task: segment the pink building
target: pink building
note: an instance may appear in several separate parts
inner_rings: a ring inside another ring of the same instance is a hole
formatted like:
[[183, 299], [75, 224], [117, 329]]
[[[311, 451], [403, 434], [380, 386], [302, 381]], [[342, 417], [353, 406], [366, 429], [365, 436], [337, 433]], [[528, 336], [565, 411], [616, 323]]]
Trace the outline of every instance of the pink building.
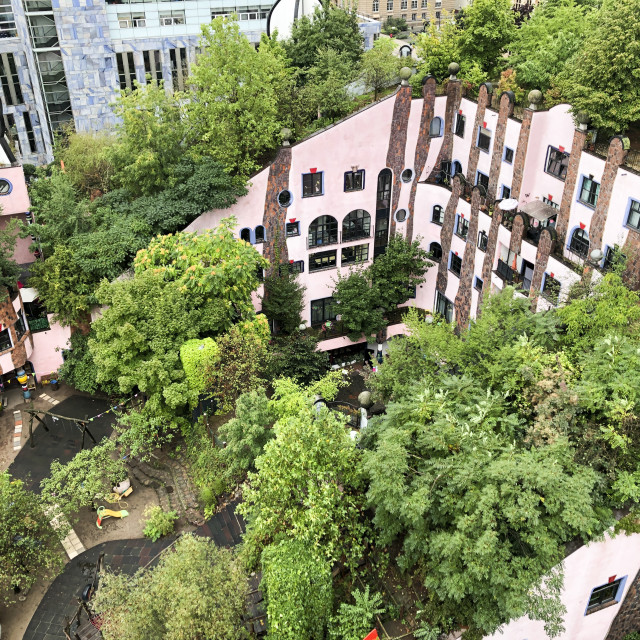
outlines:
[[[537, 311], [558, 304], [592, 261], [600, 271], [610, 265], [617, 250], [627, 255], [632, 274], [640, 272], [636, 249], [640, 244], [640, 163], [625, 138], [615, 137], [603, 149], [592, 144], [586, 124], [575, 125], [567, 104], [545, 111], [538, 108], [540, 92], [530, 93], [530, 106], [515, 113], [512, 93], [493, 96], [490, 84], [482, 85], [477, 101], [462, 96], [461, 82], [452, 74], [444, 95], [438, 96], [435, 78], [426, 78], [421, 99], [413, 99], [407, 83], [393, 95], [290, 147], [286, 141], [273, 162], [252, 178], [249, 193], [229, 209], [206, 212], [186, 228], [190, 231], [215, 227], [223, 217], [236, 216], [238, 234], [273, 261], [277, 242], [280, 254], [308, 288], [303, 321], [313, 326], [335, 319], [336, 309], [331, 298], [338, 270], [366, 264], [385, 249], [390, 233], [398, 232], [409, 238], [418, 238], [437, 261], [409, 304], [444, 315], [463, 327], [475, 316], [485, 291], [500, 289], [513, 282]], [[344, 336], [320, 342], [325, 351], [352, 345]], [[388, 336], [402, 331], [402, 325], [390, 326]]]

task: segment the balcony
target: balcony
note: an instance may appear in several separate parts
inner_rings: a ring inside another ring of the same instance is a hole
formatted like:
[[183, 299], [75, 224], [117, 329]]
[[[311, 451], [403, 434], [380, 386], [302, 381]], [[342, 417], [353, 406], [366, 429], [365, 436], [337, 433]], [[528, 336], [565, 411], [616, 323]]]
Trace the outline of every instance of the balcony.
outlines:
[[521, 274], [517, 271], [513, 269], [505, 262], [499, 259], [495, 272], [506, 284], [510, 285], [517, 284], [521, 284], [523, 280]]

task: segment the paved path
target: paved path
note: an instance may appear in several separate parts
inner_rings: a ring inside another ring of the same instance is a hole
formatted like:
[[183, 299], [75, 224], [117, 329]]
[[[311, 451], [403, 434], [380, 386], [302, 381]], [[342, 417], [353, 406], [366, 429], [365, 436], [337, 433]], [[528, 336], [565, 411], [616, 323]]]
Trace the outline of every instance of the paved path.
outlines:
[[[24, 635], [22, 640], [65, 640], [63, 629], [66, 623], [76, 612], [78, 605], [78, 600], [85, 585], [91, 582], [96, 562], [100, 553], [105, 553], [105, 563], [110, 569], [131, 575], [140, 568], [148, 565], [152, 566], [157, 563], [159, 553], [174, 541], [175, 537], [161, 539], [155, 543], [145, 539], [118, 540], [102, 543], [77, 556], [66, 565], [62, 574], [57, 577], [48, 590], [33, 616]], [[245, 529], [244, 521], [235, 512], [236, 503], [232, 503], [201, 526], [194, 533], [198, 535], [209, 537], [219, 546], [231, 547], [238, 544]]]

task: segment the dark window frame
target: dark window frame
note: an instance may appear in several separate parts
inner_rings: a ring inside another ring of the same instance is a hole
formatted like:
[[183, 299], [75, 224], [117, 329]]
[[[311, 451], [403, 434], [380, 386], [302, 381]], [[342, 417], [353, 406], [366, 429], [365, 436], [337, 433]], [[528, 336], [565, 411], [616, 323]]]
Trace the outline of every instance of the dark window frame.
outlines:
[[[255, 229], [254, 230], [254, 234], [255, 244], [261, 244], [265, 242], [266, 242], [266, 228], [262, 225], [257, 225]], [[260, 236], [258, 234], [258, 230], [260, 229], [262, 230]]]
[[[302, 198], [317, 197], [324, 195], [324, 172], [322, 171], [312, 172], [302, 174]], [[318, 180], [319, 182], [319, 190], [318, 187]]]
[[322, 215], [313, 220], [308, 229], [308, 247], [311, 248], [330, 245], [338, 243], [338, 221], [332, 216], [326, 215]]
[[[483, 287], [483, 281], [480, 277], [476, 276], [474, 278], [474, 288], [478, 291], [482, 291]], [[479, 287], [478, 285], [479, 282]]]
[[287, 238], [300, 236], [300, 221], [294, 222], [285, 222], [285, 234]]
[[488, 244], [488, 234], [483, 230], [478, 233], [477, 248], [486, 253]]
[[[477, 148], [484, 152], [489, 153], [491, 145], [492, 135], [490, 130], [480, 125], [478, 128], [478, 133], [476, 143]], [[486, 148], [484, 145], [486, 140]]]
[[616, 579], [604, 584], [600, 585], [592, 589], [585, 609], [585, 616], [600, 610], [605, 607], [620, 603], [621, 601], [627, 579], [627, 575]]
[[563, 181], [565, 180], [568, 167], [570, 154], [550, 145], [549, 144], [545, 161], [545, 172]]
[[467, 239], [469, 228], [469, 220], [463, 217], [460, 213], [457, 217], [456, 221], [455, 232], [454, 230], [455, 235], [465, 240]]
[[329, 321], [335, 321], [337, 314], [337, 306], [333, 297], [327, 297], [320, 299], [312, 300], [310, 304], [310, 316], [311, 326], [317, 326]]
[[440, 243], [434, 241], [430, 243], [429, 250], [429, 254], [431, 259], [437, 262], [441, 261], [443, 253]]
[[503, 184], [502, 187], [501, 194], [501, 198], [504, 199], [509, 199], [511, 196], [511, 188]]
[[[434, 205], [432, 211], [432, 215], [431, 222], [436, 224], [442, 226], [444, 222], [445, 208], [440, 205]], [[435, 218], [436, 209], [439, 209], [440, 215], [439, 219]]]
[[[637, 231], [640, 231], [640, 202], [633, 199], [630, 200], [629, 208], [626, 219], [626, 226]], [[631, 220], [633, 214], [636, 218], [636, 223], [634, 224]]]
[[451, 301], [438, 291], [436, 291], [436, 299], [434, 307], [434, 312], [444, 318], [446, 322], [451, 323], [453, 320], [454, 309], [454, 305], [452, 301]]
[[[429, 137], [434, 138], [443, 137], [443, 132], [444, 124], [442, 119], [438, 116], [434, 116], [430, 122], [429, 131]], [[432, 129], [436, 121], [438, 122], [439, 126], [437, 133], [432, 133]]]
[[[462, 257], [455, 255], [455, 252], [451, 251], [450, 253], [448, 270], [460, 279], [461, 274], [462, 264]], [[454, 269], [454, 263], [457, 266]]]
[[571, 234], [568, 250], [578, 256], [585, 258], [589, 255], [590, 242], [588, 232], [580, 227], [576, 227]]
[[[309, 267], [308, 271], [311, 273], [313, 272], [337, 268], [337, 249], [323, 251], [308, 255], [309, 263]], [[317, 260], [322, 261], [320, 265], [315, 264]], [[327, 259], [325, 265], [325, 258]]]
[[347, 242], [358, 239], [370, 237], [371, 233], [371, 216], [365, 209], [354, 209], [346, 215], [342, 222], [342, 242]]
[[561, 289], [561, 282], [549, 274], [545, 273], [543, 285], [541, 289], [541, 293], [544, 298], [553, 304], [557, 306]]
[[578, 198], [579, 202], [588, 207], [595, 208], [598, 202], [600, 187], [600, 183], [595, 181], [591, 176], [582, 176], [582, 178]]
[[[360, 264], [369, 261], [369, 243], [364, 243], [366, 244], [354, 245], [343, 247], [341, 251], [341, 265]], [[345, 257], [345, 252], [352, 255]]]
[[503, 158], [504, 162], [509, 164], [513, 164], [514, 156], [514, 149], [505, 146], [504, 154]]
[[365, 169], [360, 169], [360, 170], [344, 172], [344, 192], [351, 192], [364, 190], [365, 186]]
[[476, 180], [475, 185], [483, 187], [485, 190], [485, 194], [488, 189], [489, 183], [489, 176], [480, 171], [476, 171]]
[[457, 114], [454, 130], [454, 135], [455, 135], [464, 139], [466, 121], [466, 117], [462, 114]]

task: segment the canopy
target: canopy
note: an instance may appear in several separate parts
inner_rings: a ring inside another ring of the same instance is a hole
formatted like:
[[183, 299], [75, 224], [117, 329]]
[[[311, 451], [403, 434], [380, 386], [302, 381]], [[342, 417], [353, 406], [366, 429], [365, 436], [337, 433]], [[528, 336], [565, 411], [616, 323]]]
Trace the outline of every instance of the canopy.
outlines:
[[32, 302], [38, 298], [39, 296], [38, 292], [35, 288], [31, 288], [23, 287], [20, 291], [23, 303], [27, 303]]
[[520, 206], [520, 211], [525, 213], [531, 217], [540, 221], [543, 222], [558, 214], [558, 209], [555, 208], [539, 200], [534, 200]]

